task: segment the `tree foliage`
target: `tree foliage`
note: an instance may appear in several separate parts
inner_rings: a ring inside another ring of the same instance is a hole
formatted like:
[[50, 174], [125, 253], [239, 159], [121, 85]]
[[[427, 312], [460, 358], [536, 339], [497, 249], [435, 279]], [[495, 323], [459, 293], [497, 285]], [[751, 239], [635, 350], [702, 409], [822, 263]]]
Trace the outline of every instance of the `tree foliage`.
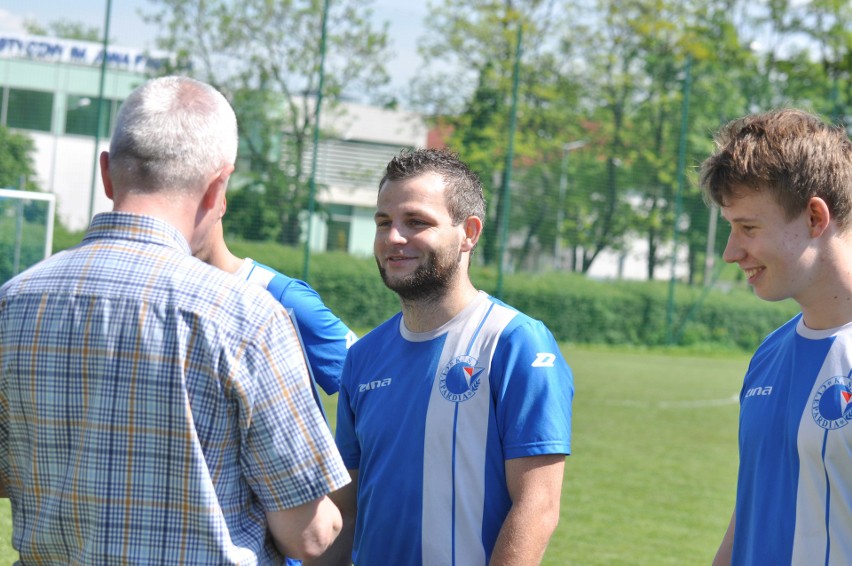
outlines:
[[[524, 39], [513, 177], [510, 252], [517, 268], [541, 269], [548, 255], [561, 248], [568, 258], [556, 258], [552, 263], [588, 271], [602, 252], [623, 250], [627, 241], [644, 240], [648, 253], [646, 276], [652, 279], [671, 258], [673, 241], [687, 246], [691, 282], [700, 279], [711, 218], [696, 185], [696, 167], [712, 149], [711, 135], [721, 124], [744, 114], [789, 104], [808, 108], [843, 123], [849, 120], [852, 85], [852, 5], [842, 0], [776, 0], [757, 4], [743, 0], [610, 0], [517, 2], [510, 0], [444, 0], [433, 5], [428, 19], [429, 34], [420, 48], [426, 63], [440, 61], [439, 74], [421, 76], [414, 103], [453, 128], [447, 142], [480, 172], [488, 186], [491, 232], [486, 231], [485, 262], [496, 261], [495, 241], [502, 189], [499, 185], [507, 144], [515, 29], [522, 24]], [[565, 146], [579, 140], [587, 142], [567, 157]], [[720, 226], [709, 249], [718, 249], [724, 236]], [[691, 100], [683, 130], [686, 100]]]
[[[246, 237], [265, 237], [271, 234], [281, 243], [297, 243], [300, 236], [300, 212], [306, 208], [309, 195], [310, 154], [316, 103], [320, 94], [324, 105], [333, 105], [347, 92], [369, 92], [388, 81], [382, 60], [386, 47], [385, 29], [375, 29], [370, 20], [370, 2], [362, 0], [341, 0], [329, 3], [323, 91], [319, 93], [322, 46], [323, 2], [316, 0], [152, 0], [155, 10], [145, 17], [161, 29], [157, 46], [176, 55], [180, 66], [164, 72], [184, 71], [215, 86], [231, 99], [241, 128], [241, 165], [238, 169], [245, 194], [232, 195], [231, 206], [234, 216], [251, 216], [252, 211], [242, 210], [243, 206], [266, 208], [263, 229], [250, 224], [238, 226]], [[276, 211], [276, 222], [270, 224], [268, 211]]]
[[[447, 141], [482, 177], [489, 206], [489, 217], [484, 228], [482, 257], [485, 264], [496, 261], [504, 205], [511, 204], [513, 209], [524, 209], [534, 216], [542, 216], [548, 203], [541, 191], [543, 187], [540, 177], [530, 171], [512, 183], [512, 195], [520, 197], [513, 203], [504, 202], [506, 157], [508, 152], [509, 118], [513, 102], [511, 98], [519, 25], [523, 36], [520, 73], [526, 86], [536, 79], [535, 87], [523, 90], [517, 103], [517, 127], [513, 156], [516, 163], [533, 162], [545, 154], [556, 154], [565, 134], [559, 131], [561, 124], [546, 118], [562, 99], [559, 95], [575, 90], [565, 79], [558, 60], [547, 57], [546, 42], [540, 38], [548, 37], [555, 15], [556, 0], [534, 0], [522, 2], [511, 0], [447, 0], [443, 5], [433, 6], [425, 22], [428, 32], [419, 48], [425, 59], [440, 61], [439, 69], [421, 74], [414, 90], [421, 94], [414, 102], [431, 109], [452, 132]], [[449, 65], [458, 66], [475, 86], [467, 90], [462, 80], [441, 79], [442, 70]], [[529, 233], [531, 222], [524, 237], [527, 242], [539, 241], [536, 234]], [[552, 240], [552, 232], [541, 235], [541, 241]], [[427, 88], [442, 83], [446, 88]], [[512, 230], [526, 227], [509, 225]], [[516, 189], [522, 182], [524, 191]]]
[[24, 133], [11, 130], [0, 124], [0, 188], [13, 188], [27, 190], [39, 190], [35, 179], [35, 171], [33, 158], [35, 147], [33, 140]]
[[[0, 282], [3, 282], [43, 257], [44, 228], [46, 209], [42, 202], [29, 202], [3, 199], [0, 203], [0, 215], [5, 219], [0, 224]], [[34, 191], [40, 190], [36, 182], [33, 158], [35, 147], [33, 140], [24, 133], [11, 130], [0, 124], [0, 188], [7, 188]], [[31, 230], [41, 231], [40, 236], [24, 240], [21, 235], [25, 232], [30, 235]], [[27, 224], [26, 230], [18, 221]]]

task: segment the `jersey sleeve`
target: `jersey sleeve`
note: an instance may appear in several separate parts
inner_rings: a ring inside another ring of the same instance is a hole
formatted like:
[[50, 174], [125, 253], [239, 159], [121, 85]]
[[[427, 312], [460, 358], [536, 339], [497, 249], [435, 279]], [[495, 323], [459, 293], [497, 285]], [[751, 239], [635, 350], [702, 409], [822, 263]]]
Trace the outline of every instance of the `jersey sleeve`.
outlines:
[[351, 397], [349, 391], [352, 384], [351, 378], [352, 372], [352, 357], [346, 359], [340, 381], [340, 386], [337, 403], [337, 415], [335, 435], [336, 442], [344, 463], [347, 469], [359, 469], [361, 452], [355, 431], [355, 418], [353, 409], [351, 405]]
[[277, 298], [282, 305], [292, 310], [297, 321], [307, 357], [317, 384], [330, 396], [339, 390], [339, 379], [348, 348], [356, 339], [355, 335], [323, 302], [319, 294], [305, 282], [293, 279]]
[[542, 322], [524, 317], [519, 324], [508, 327], [496, 349], [492, 365], [492, 385], [496, 403], [496, 420], [503, 439], [505, 459], [548, 454], [570, 454], [572, 404], [574, 390], [572, 373], [551, 333]]
[[282, 311], [273, 314], [267, 328], [246, 347], [238, 375], [233, 384], [243, 402], [243, 413], [240, 420], [243, 440], [240, 457], [244, 476], [266, 510], [279, 510], [299, 506], [348, 484], [349, 478], [327, 425], [312, 396], [307, 370], [293, 326]]

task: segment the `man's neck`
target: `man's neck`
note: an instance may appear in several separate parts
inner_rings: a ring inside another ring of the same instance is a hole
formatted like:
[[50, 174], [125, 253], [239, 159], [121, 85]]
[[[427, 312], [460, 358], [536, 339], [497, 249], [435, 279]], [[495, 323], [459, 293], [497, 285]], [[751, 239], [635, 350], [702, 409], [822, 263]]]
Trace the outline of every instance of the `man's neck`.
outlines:
[[794, 298], [799, 304], [802, 310], [805, 325], [816, 330], [836, 328], [852, 322], [852, 255], [849, 251], [852, 247], [852, 234], [844, 234], [833, 239], [830, 246], [823, 250], [823, 254], [807, 291], [800, 296]]
[[222, 241], [220, 245], [214, 245], [211, 250], [209, 258], [204, 259], [209, 263], [214, 266], [230, 273], [236, 273], [243, 263], [245, 259], [235, 256]]
[[848, 289], [836, 289], [832, 292], [807, 303], [800, 303], [805, 325], [809, 328], [816, 330], [822, 330], [840, 327], [852, 322], [852, 292]]
[[129, 194], [114, 198], [113, 212], [124, 212], [154, 217], [159, 219], [173, 226], [183, 234], [187, 241], [191, 243], [195, 229], [192, 219], [196, 217], [198, 205], [189, 199], [165, 193], [143, 195]]
[[478, 290], [467, 280], [460, 288], [449, 290], [441, 296], [414, 301], [401, 300], [404, 325], [409, 331], [419, 333], [434, 330], [445, 324], [465, 309], [478, 295]]

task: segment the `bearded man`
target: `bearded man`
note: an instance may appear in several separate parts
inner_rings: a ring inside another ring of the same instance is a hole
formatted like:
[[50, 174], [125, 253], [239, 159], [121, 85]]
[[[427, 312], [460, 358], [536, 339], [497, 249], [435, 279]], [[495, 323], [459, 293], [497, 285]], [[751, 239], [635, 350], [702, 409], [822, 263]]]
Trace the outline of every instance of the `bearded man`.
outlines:
[[462, 564], [466, 565], [539, 564], [558, 521], [565, 459], [570, 452], [573, 376], [550, 331], [542, 324], [475, 288], [468, 275], [471, 256], [482, 232], [486, 209], [480, 180], [456, 155], [444, 150], [404, 151], [391, 160], [380, 183], [377, 202], [374, 253], [383, 282], [400, 298], [401, 311], [353, 345], [344, 365], [339, 392], [336, 441], [354, 482], [333, 495], [344, 517], [344, 531], [322, 561], [329, 564]]

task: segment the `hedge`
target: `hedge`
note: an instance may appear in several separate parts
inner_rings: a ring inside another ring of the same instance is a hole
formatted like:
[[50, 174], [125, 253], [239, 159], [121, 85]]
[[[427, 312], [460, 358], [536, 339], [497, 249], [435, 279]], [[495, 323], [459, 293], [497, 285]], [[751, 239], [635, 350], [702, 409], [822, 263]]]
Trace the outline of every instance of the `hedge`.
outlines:
[[[777, 303], [768, 303], [757, 298], [743, 285], [726, 292], [676, 284], [671, 316], [672, 330], [667, 330], [669, 285], [665, 282], [597, 281], [573, 273], [550, 273], [541, 275], [509, 274], [504, 276], [502, 300], [546, 324], [560, 342], [652, 346], [667, 345], [672, 337], [681, 346], [733, 349], [752, 351], [768, 333], [798, 312], [796, 304], [789, 300]], [[360, 331], [370, 330], [399, 310], [398, 299], [381, 283], [373, 258], [360, 258], [341, 253], [324, 253], [311, 256], [309, 281], [330, 308], [351, 327]], [[271, 244], [232, 242], [231, 249], [239, 255], [248, 256], [300, 279], [303, 268], [302, 250]], [[473, 267], [470, 276], [479, 288], [494, 294], [497, 286], [496, 272], [492, 269]]]

